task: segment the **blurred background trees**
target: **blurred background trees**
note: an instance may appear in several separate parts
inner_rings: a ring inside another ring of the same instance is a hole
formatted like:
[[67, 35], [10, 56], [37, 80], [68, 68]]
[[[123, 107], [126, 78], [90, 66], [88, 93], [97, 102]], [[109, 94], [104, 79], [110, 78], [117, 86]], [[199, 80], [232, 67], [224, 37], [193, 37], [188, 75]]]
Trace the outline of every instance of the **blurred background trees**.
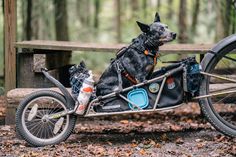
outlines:
[[[232, 0], [151, 0], [63, 0], [17, 0], [17, 37], [19, 41], [24, 40], [31, 40], [35, 39], [46, 40], [67, 40], [85, 42], [110, 43], [128, 43], [141, 32], [136, 25], [136, 20], [148, 23], [152, 22], [156, 10], [160, 14], [162, 22], [167, 24], [171, 30], [177, 32], [179, 38], [174, 42], [183, 43], [213, 43], [231, 34], [235, 33], [236, 25], [236, 11], [233, 7]], [[78, 62], [83, 59], [91, 67], [96, 67], [98, 72], [102, 72], [104, 68], [109, 62], [109, 58], [114, 57], [113, 53], [104, 55], [94, 53], [92, 54], [80, 52], [73, 54], [72, 62]], [[4, 74], [3, 73], [3, 8], [4, 4], [2, 0], [0, 10], [0, 38], [0, 70], [0, 75]], [[61, 57], [69, 62], [70, 55]]]

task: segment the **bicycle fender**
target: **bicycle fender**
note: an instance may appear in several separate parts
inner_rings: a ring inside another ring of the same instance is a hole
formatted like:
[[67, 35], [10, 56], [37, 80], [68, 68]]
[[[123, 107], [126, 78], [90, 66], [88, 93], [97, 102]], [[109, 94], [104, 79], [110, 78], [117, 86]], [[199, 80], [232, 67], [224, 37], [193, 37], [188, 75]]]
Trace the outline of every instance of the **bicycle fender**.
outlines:
[[207, 54], [206, 54], [201, 62], [202, 70], [205, 71], [207, 67], [207, 66], [213, 58], [217, 56], [218, 53], [223, 49], [229, 45], [235, 43], [236, 45], [236, 34], [234, 34], [232, 35], [227, 37], [218, 42], [212, 49], [207, 52]]

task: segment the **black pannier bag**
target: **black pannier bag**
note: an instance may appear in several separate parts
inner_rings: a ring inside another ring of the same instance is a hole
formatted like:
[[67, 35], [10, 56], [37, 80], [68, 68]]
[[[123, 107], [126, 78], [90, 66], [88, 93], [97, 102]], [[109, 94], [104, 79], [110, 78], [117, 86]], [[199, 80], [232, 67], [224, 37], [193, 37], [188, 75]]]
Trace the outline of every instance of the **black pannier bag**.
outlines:
[[[115, 98], [111, 98], [100, 101], [100, 105], [94, 106], [93, 108], [95, 112], [118, 112], [130, 110], [130, 109], [127, 102], [124, 100], [120, 98], [114, 97]], [[123, 96], [125, 96], [124, 94]]]
[[[158, 103], [157, 108], [169, 107], [177, 105], [182, 103], [183, 102], [184, 92], [182, 84], [183, 82], [183, 73], [184, 72], [180, 71], [167, 78], [167, 79], [160, 97], [160, 99]], [[114, 98], [113, 98], [102, 100], [98, 106], [94, 106], [94, 110], [97, 112], [117, 112], [131, 110], [127, 102], [120, 98], [116, 97]], [[162, 80], [157, 81], [138, 88], [143, 88], [147, 93], [149, 101], [149, 105], [144, 109], [152, 109], [154, 105], [159, 91], [161, 86]], [[176, 68], [182, 64], [175, 64], [177, 65], [172, 65], [161, 69], [161, 70], [156, 71], [151, 75], [150, 79], [158, 77], [164, 74], [169, 70]], [[153, 90], [152, 87], [154, 84], [158, 89]], [[127, 98], [128, 91], [127, 93], [123, 93], [122, 95]]]
[[[167, 78], [162, 91], [161, 94], [160, 98], [157, 105], [157, 108], [169, 107], [181, 104], [182, 103], [183, 103], [184, 94], [183, 85], [183, 72], [181, 71], [174, 74]], [[155, 103], [157, 96], [161, 86], [162, 80], [160, 80], [145, 86], [146, 89], [148, 93], [149, 101], [149, 106], [152, 108]], [[151, 79], [163, 75], [166, 71], [164, 67], [162, 70], [156, 71], [151, 75]], [[152, 91], [151, 87], [155, 84], [157, 84], [158, 88], [159, 88], [157, 92], [153, 91]]]

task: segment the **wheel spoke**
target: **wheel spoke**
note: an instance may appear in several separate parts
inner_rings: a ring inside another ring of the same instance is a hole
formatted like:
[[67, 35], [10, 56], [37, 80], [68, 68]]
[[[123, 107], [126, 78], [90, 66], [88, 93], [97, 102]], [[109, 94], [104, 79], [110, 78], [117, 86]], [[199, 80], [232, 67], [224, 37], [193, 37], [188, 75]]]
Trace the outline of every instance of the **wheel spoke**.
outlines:
[[33, 131], [32, 134], [35, 135], [35, 134], [38, 130], [40, 126], [41, 125], [35, 125], [37, 126], [30, 128], [32, 129], [29, 129], [30, 132]]
[[228, 56], [224, 56], [224, 58], [225, 58], [232, 61], [236, 62], [236, 59], [232, 58]]
[[232, 94], [229, 94], [225, 97], [214, 103], [217, 104], [221, 102], [230, 96], [234, 94], [235, 93], [230, 93]]
[[36, 125], [37, 127], [38, 123], [29, 123], [31, 124], [27, 125], [27, 129], [28, 127], [31, 131]]

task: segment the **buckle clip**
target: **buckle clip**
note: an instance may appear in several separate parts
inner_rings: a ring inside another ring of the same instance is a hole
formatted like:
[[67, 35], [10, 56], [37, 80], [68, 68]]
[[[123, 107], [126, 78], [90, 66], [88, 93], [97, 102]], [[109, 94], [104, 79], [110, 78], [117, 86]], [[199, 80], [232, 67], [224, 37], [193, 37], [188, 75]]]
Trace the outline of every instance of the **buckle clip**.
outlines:
[[117, 69], [119, 72], [124, 71], [124, 67], [119, 64], [121, 64], [119, 60], [117, 60], [116, 65], [117, 65]]

